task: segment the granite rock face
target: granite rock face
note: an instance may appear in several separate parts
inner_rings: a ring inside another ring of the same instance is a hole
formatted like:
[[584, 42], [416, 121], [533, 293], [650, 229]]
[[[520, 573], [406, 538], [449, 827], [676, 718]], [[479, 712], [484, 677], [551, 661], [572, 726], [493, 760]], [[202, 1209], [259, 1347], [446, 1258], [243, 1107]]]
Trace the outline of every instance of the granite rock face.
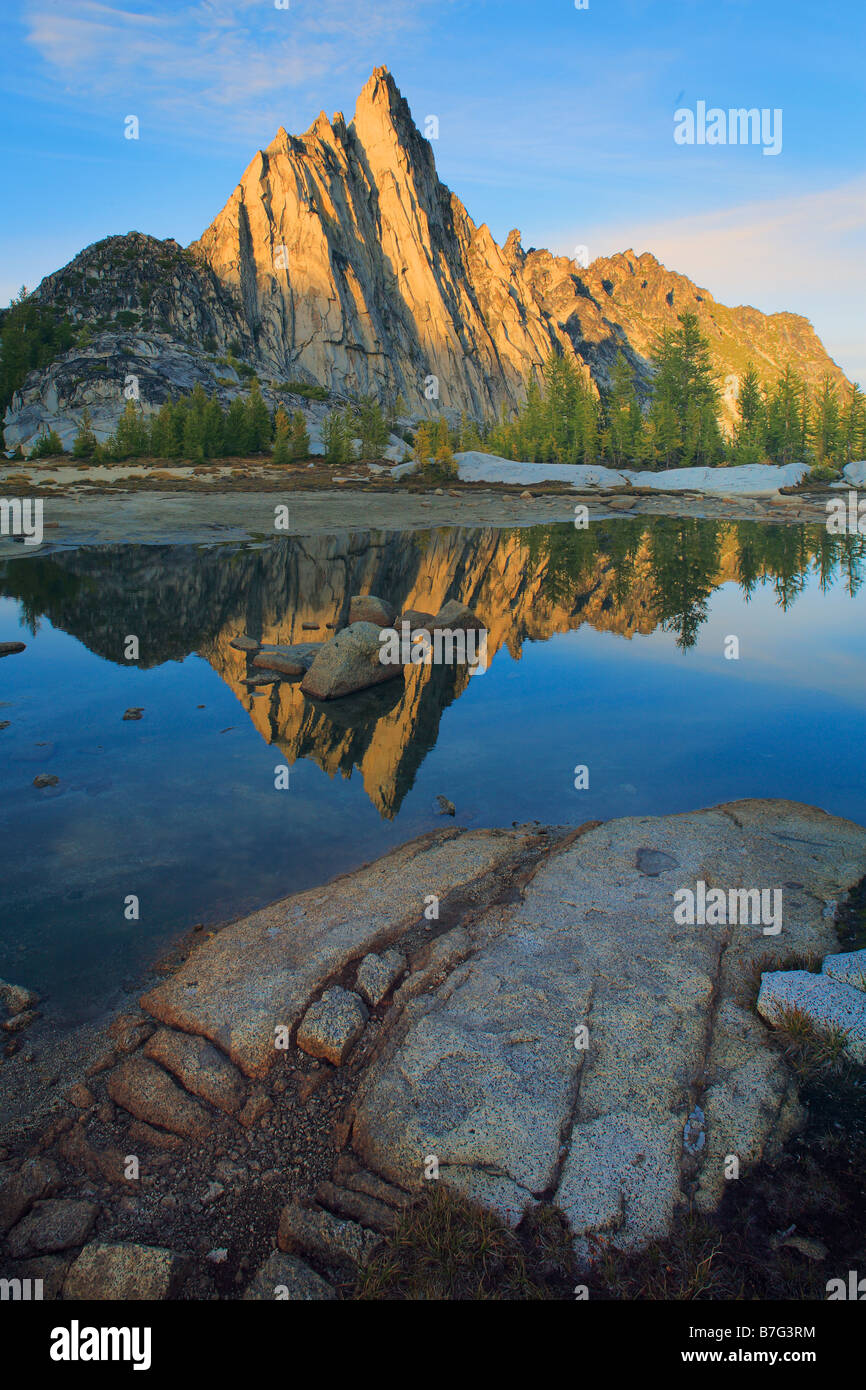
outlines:
[[[866, 1030], [859, 952], [834, 955], [836, 907], [866, 874], [866, 829], [795, 802], [745, 800], [691, 813], [561, 827], [442, 831], [425, 836], [321, 888], [293, 896], [222, 928], [144, 998], [141, 1005], [164, 1026], [107, 1078], [110, 1096], [140, 1122], [195, 1142], [225, 1118], [211, 1084], [211, 1043], [232, 1085], [239, 1081], [223, 1055], [256, 1084], [239, 1118], [244, 1125], [281, 1106], [288, 1072], [274, 1064], [293, 1044], [346, 1070], [318, 1069], [344, 1087], [333, 1129], [324, 1139], [333, 1180], [319, 1182], [314, 1201], [297, 1195], [282, 1209], [279, 1249], [308, 1257], [324, 1272], [365, 1262], [398, 1210], [436, 1180], [516, 1222], [536, 1203], [555, 1203], [567, 1217], [578, 1253], [589, 1255], [598, 1236], [627, 1251], [667, 1235], [687, 1200], [708, 1213], [720, 1205], [735, 1157], [739, 1176], [777, 1151], [802, 1118], [794, 1078], [767, 1025], [780, 1022], [769, 997], [802, 1007], [836, 1001], [836, 1014], [818, 1020], [845, 1028], [856, 1057]], [[50, 1190], [51, 1172], [39, 1172], [13, 1200], [12, 1219]], [[828, 957], [821, 974], [772, 969], [793, 956]], [[764, 979], [757, 1011], [753, 985], [760, 969]], [[304, 1064], [297, 1095], [309, 1102]], [[424, 907], [434, 899], [442, 910], [431, 920]], [[378, 1011], [370, 1019], [360, 994]]]
[[523, 401], [527, 382], [554, 349], [572, 359], [586, 379], [606, 387], [619, 351], [624, 353], [643, 392], [651, 379], [650, 357], [658, 334], [688, 308], [699, 316], [723, 390], [724, 409], [732, 413], [745, 349], [771, 382], [789, 361], [815, 387], [826, 372], [838, 386], [846, 381], [806, 320], [793, 314], [764, 315], [751, 308], [729, 308], [646, 253], [625, 252], [590, 262], [523, 248], [516, 229], [501, 247], [436, 175], [432, 145], [421, 135], [387, 68], [377, 68], [361, 92], [351, 121], [321, 114], [305, 134], [294, 137], [281, 128], [266, 149], [258, 151], [219, 215], [189, 249], [137, 233], [98, 242], [40, 284], [35, 299], [67, 315], [78, 336], [74, 346], [47, 367], [30, 374], [15, 396], [5, 418], [5, 447], [31, 446], [41, 427], [55, 428], [68, 448], [84, 405], [90, 409], [100, 439], [113, 430], [124, 406], [124, 383], [134, 375], [145, 412], [199, 381], [226, 403], [245, 385], [237, 364], [258, 373], [267, 400], [304, 411], [314, 451], [320, 451], [320, 426], [327, 405], [284, 393], [288, 383], [317, 383], [339, 400], [369, 392], [384, 402], [403, 396], [411, 416], [442, 412], [489, 419]]
[[63, 1295], [66, 1300], [156, 1301], [171, 1297], [184, 1271], [184, 1260], [171, 1250], [132, 1243], [112, 1244], [94, 1243], [85, 1247], [70, 1269], [64, 1284]]
[[[746, 1164], [773, 1152], [799, 1118], [787, 1070], [747, 1000], [748, 980], [771, 946], [782, 952], [830, 949], [836, 936], [822, 905], [836, 900], [866, 872], [866, 831], [812, 809], [783, 802], [743, 802], [688, 815], [620, 820], [591, 828], [544, 861], [516, 903], [484, 912], [469, 929], [469, 952], [439, 983], [415, 993], [402, 986], [405, 1006], [385, 1046], [364, 1077], [356, 1097], [352, 1147], [366, 1166], [406, 1189], [422, 1189], [434, 1159], [437, 1178], [517, 1221], [530, 1204], [551, 1196], [568, 1217], [578, 1243], [602, 1232], [627, 1249], [667, 1233], [687, 1185], [701, 1208], [714, 1208], [723, 1194], [726, 1157], [734, 1152]], [[804, 891], [788, 892], [780, 935], [767, 937], [763, 922], [679, 923], [675, 917], [676, 893], [701, 881], [730, 889], [768, 887], [796, 879]], [[700, 1110], [703, 1143], [684, 1145], [687, 1121]]]
[[341, 1065], [364, 1031], [368, 1016], [366, 1006], [358, 995], [336, 986], [327, 990], [307, 1011], [298, 1029], [297, 1042], [300, 1049], [312, 1057], [326, 1060], [337, 1066]]

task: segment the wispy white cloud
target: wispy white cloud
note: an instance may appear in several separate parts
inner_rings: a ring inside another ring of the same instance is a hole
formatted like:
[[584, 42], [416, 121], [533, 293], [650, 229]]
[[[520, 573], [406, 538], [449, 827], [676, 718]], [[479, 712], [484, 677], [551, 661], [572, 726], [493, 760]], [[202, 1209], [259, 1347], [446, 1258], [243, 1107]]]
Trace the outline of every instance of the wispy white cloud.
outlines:
[[217, 139], [253, 133], [260, 139], [285, 118], [286, 94], [295, 89], [311, 89], [323, 76], [377, 64], [384, 42], [419, 29], [441, 6], [441, 0], [363, 0], [291, 0], [287, 9], [278, 9], [266, 0], [201, 0], [192, 6], [151, 5], [147, 13], [129, 4], [82, 0], [73, 8], [53, 0], [30, 0], [23, 13], [27, 40], [68, 93], [99, 99], [123, 96], [134, 111], [136, 100], [162, 124], [181, 119], [192, 125], [216, 119], [208, 134]]
[[852, 323], [866, 324], [866, 277], [862, 274], [866, 248], [866, 174], [835, 187], [773, 200], [763, 200], [665, 220], [633, 222], [580, 228], [581, 234], [559, 238], [557, 249], [568, 255], [576, 242], [588, 244], [593, 257], [630, 247], [638, 252], [649, 250], [669, 267], [689, 276], [723, 303], [750, 303], [764, 312], [790, 311], [808, 316], [831, 354], [849, 376], [866, 386], [866, 327], [858, 339], [851, 334]]

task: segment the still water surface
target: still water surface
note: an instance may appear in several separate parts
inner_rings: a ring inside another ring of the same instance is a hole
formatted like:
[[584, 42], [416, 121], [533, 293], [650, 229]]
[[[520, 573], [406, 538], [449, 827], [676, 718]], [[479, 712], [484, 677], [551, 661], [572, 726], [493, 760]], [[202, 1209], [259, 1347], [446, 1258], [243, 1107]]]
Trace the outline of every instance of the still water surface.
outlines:
[[[564, 525], [514, 531], [447, 528], [417, 533], [347, 532], [240, 547], [105, 547], [16, 559], [0, 566], [0, 641], [23, 639], [28, 650], [0, 663], [0, 775], [0, 976], [35, 987], [60, 1023], [81, 1021], [116, 1003], [161, 949], [194, 923], [217, 923], [343, 872], [422, 832], [454, 823], [435, 814], [437, 794], [455, 802], [458, 825], [503, 825], [534, 819], [552, 823], [685, 810], [745, 796], [791, 797], [866, 822], [866, 593], [866, 541], [829, 537], [822, 529], [659, 519], [611, 520], [582, 533]], [[472, 604], [489, 628], [490, 666], [484, 675], [422, 667], [362, 698], [314, 705], [290, 682], [254, 695], [244, 684], [247, 659], [228, 644], [242, 630], [269, 642], [325, 639], [358, 591], [376, 593], [400, 606], [435, 611], [451, 596]], [[140, 900], [140, 920], [126, 921], [123, 902], [133, 893]], [[31, 784], [40, 772], [58, 776], [58, 787], [39, 791]], [[124, 660], [125, 637], [139, 637], [139, 663]], [[290, 789], [275, 790], [275, 767], [290, 767]], [[589, 767], [589, 789], [574, 789], [576, 766]], [[731, 636], [739, 639], [739, 660], [724, 657]], [[121, 718], [134, 705], [145, 711], [138, 723]]]

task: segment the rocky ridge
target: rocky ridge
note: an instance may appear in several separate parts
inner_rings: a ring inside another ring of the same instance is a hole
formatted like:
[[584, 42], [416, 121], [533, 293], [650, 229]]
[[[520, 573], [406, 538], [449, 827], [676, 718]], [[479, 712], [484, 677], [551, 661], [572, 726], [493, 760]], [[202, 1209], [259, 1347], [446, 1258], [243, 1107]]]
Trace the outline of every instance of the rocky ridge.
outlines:
[[[84, 405], [94, 413], [100, 438], [112, 430], [124, 405], [123, 386], [129, 373], [139, 376], [142, 405], [148, 410], [197, 382], [229, 397], [243, 386], [237, 362], [257, 372], [267, 392], [290, 382], [318, 383], [338, 399], [369, 392], [388, 402], [402, 394], [413, 416], [442, 410], [486, 419], [520, 404], [527, 382], [553, 349], [573, 358], [587, 378], [604, 388], [620, 349], [644, 387], [650, 380], [649, 358], [659, 333], [688, 308], [700, 319], [730, 412], [744, 362], [752, 356], [764, 380], [773, 380], [789, 361], [815, 387], [826, 372], [840, 385], [846, 381], [805, 318], [721, 305], [705, 290], [663, 266], [648, 252], [599, 258], [586, 267], [567, 257], [523, 247], [516, 229], [501, 246], [437, 177], [431, 144], [423, 138], [387, 69], [377, 68], [361, 92], [352, 121], [322, 113], [304, 135], [291, 137], [283, 128], [253, 159], [224, 208], [190, 249], [133, 232], [98, 242], [41, 283], [34, 295], [94, 335], [24, 382], [5, 415], [6, 448], [30, 444], [44, 423], [69, 444]], [[288, 406], [306, 410], [314, 438], [323, 409], [291, 397]]]

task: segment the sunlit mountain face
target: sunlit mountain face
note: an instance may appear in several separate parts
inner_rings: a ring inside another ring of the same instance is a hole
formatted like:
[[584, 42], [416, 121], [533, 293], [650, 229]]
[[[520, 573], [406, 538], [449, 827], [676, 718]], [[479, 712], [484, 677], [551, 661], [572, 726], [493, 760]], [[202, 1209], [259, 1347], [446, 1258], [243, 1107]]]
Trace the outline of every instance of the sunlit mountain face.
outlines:
[[[0, 640], [25, 639], [28, 649], [0, 667], [0, 821], [4, 858], [0, 969], [47, 993], [56, 1016], [73, 1021], [112, 1004], [165, 943], [193, 924], [221, 921], [349, 869], [415, 834], [453, 823], [437, 815], [436, 796], [453, 801], [458, 824], [498, 825], [533, 819], [551, 823], [684, 810], [742, 796], [789, 796], [862, 821], [866, 814], [862, 776], [866, 651], [864, 537], [830, 537], [825, 529], [658, 518], [506, 530], [346, 531], [245, 546], [92, 548], [8, 561], [0, 569]], [[346, 620], [351, 595], [375, 593], [398, 606], [435, 612], [451, 597], [469, 604], [488, 627], [488, 670], [472, 677], [465, 666], [411, 666], [403, 676], [360, 695], [320, 704], [304, 696], [297, 681], [250, 689], [248, 657], [229, 644], [242, 631], [270, 644], [325, 640]], [[129, 893], [141, 899], [140, 920], [126, 922], [122, 904]], [[127, 635], [139, 638], [139, 661], [124, 659]], [[40, 773], [57, 775], [57, 787], [33, 788]], [[575, 787], [577, 766], [587, 768], [588, 787]], [[289, 768], [288, 789], [277, 789], [279, 767]], [[144, 710], [140, 721], [122, 720], [130, 706]]]

